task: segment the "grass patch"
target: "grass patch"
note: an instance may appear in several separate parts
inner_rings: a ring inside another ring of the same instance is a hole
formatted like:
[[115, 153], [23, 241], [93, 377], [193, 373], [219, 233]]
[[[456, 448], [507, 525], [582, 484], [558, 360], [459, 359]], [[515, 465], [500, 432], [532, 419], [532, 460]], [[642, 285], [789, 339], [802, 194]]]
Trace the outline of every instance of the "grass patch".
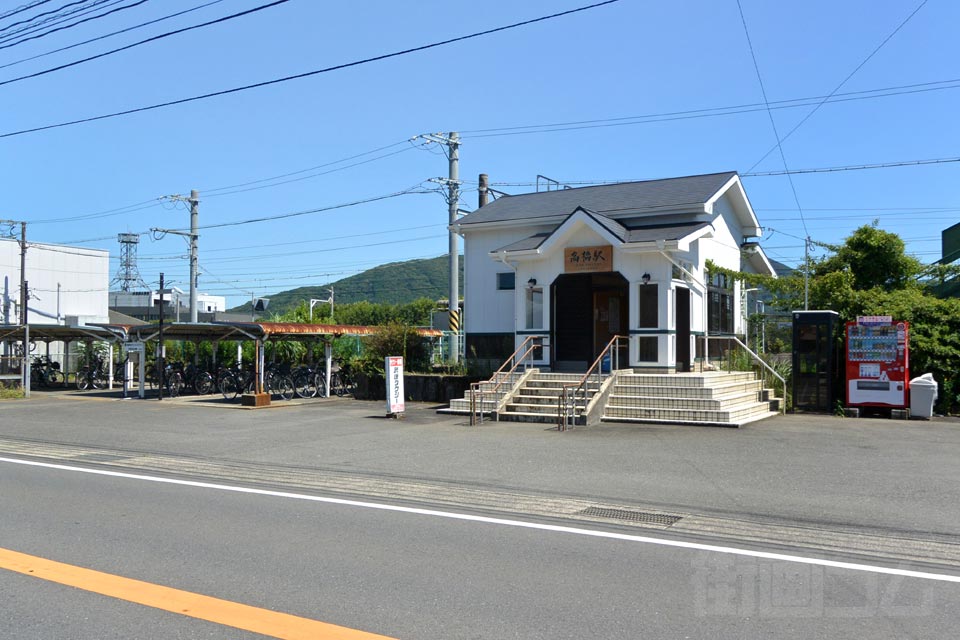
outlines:
[[13, 388], [7, 387], [0, 385], [0, 400], [7, 400], [24, 399], [24, 394], [21, 388]]

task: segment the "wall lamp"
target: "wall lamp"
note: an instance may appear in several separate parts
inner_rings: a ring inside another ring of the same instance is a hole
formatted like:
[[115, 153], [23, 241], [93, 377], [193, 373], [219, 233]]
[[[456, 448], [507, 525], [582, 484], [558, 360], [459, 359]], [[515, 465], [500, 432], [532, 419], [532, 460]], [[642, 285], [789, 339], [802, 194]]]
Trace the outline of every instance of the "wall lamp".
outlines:
[[644, 273], [641, 277], [641, 279], [644, 285], [648, 284], [649, 283], [651, 279], [651, 275], [648, 273]]
[[534, 287], [538, 284], [536, 278], [530, 278], [527, 283], [528, 287]]

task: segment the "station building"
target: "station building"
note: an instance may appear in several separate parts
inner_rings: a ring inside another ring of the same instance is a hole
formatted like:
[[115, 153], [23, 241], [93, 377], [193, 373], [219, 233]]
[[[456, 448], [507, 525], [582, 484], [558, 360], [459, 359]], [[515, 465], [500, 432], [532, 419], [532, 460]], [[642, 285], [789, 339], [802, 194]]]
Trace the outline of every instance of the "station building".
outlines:
[[727, 269], [775, 276], [775, 270], [759, 246], [760, 226], [737, 172], [720, 173], [502, 196], [458, 220], [452, 229], [463, 237], [466, 357], [504, 361], [529, 335], [542, 338], [543, 349], [536, 354], [536, 365], [559, 371], [585, 371], [614, 335], [628, 336], [628, 347], [619, 355], [621, 366], [661, 371], [689, 371], [703, 355], [700, 337], [743, 334], [742, 284], [706, 271], [707, 260]]

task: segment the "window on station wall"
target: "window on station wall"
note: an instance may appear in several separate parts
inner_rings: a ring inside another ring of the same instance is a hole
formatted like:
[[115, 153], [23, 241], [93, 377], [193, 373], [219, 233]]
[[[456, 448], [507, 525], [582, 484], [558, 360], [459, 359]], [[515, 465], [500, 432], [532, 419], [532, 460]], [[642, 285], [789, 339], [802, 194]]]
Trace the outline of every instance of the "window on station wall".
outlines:
[[543, 288], [528, 288], [526, 291], [526, 329], [543, 329]]
[[500, 272], [496, 274], [497, 276], [497, 290], [515, 290], [515, 280], [516, 276], [515, 272]]
[[659, 309], [658, 300], [658, 286], [655, 284], [640, 284], [638, 291], [639, 315], [639, 321], [638, 328], [658, 328]]
[[638, 362], [658, 362], [658, 344], [659, 340], [657, 336], [641, 336], [637, 338], [638, 350]]
[[709, 304], [708, 329], [710, 333], [730, 334], [734, 332], [733, 280], [722, 274], [718, 274], [711, 277], [709, 287]]

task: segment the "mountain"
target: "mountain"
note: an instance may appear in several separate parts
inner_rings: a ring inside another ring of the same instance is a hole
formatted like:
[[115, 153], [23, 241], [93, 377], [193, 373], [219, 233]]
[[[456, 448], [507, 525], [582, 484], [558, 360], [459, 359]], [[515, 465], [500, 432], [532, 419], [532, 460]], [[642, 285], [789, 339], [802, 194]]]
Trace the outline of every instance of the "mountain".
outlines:
[[[302, 287], [265, 296], [270, 300], [268, 312], [280, 314], [298, 305], [301, 301], [313, 299], [328, 299], [329, 288], [333, 286], [335, 304], [341, 304], [363, 301], [374, 303], [401, 304], [411, 302], [419, 298], [447, 299], [449, 295], [449, 261], [447, 255], [434, 258], [414, 260], [385, 264], [328, 284]], [[249, 312], [251, 306], [248, 302], [233, 309], [229, 312]], [[463, 256], [459, 260], [460, 271], [460, 291], [463, 292]]]

